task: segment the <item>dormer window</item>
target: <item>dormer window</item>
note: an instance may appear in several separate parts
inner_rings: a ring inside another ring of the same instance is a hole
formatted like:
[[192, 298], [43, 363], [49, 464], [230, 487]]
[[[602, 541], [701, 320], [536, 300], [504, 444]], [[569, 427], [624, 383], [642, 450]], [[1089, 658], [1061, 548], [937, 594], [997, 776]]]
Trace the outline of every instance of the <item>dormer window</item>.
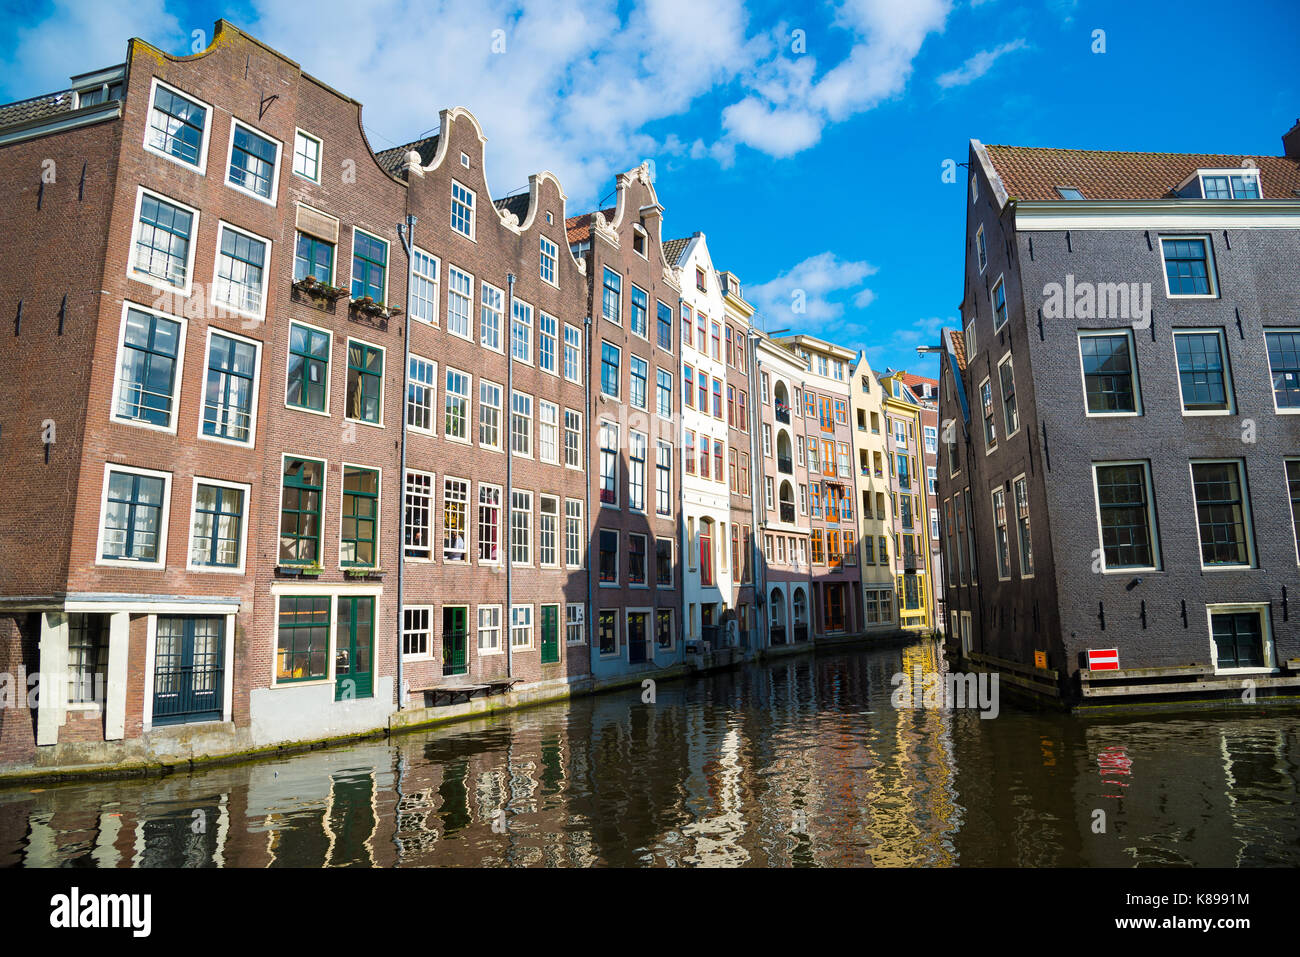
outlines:
[[1206, 199], [1260, 199], [1259, 174], [1257, 170], [1248, 169], [1232, 170], [1204, 170], [1198, 170], [1201, 187], [1201, 196]]
[[1084, 200], [1085, 198], [1082, 192], [1078, 188], [1066, 186], [1057, 186], [1056, 189], [1060, 197], [1065, 200]]

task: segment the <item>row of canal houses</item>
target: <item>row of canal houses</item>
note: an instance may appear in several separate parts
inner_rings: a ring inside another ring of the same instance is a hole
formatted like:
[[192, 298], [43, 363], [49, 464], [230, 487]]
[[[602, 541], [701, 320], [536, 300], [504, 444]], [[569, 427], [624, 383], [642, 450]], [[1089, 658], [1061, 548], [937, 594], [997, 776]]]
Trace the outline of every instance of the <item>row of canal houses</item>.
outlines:
[[805, 334], [767, 335], [735, 274], [714, 264], [703, 231], [671, 240], [647, 163], [617, 177], [614, 206], [570, 216], [561, 183], [547, 171], [503, 197], [489, 190], [483, 129], [465, 108], [444, 110], [437, 133], [375, 153], [361, 126], [361, 106], [223, 20], [205, 52], [179, 58], [132, 39], [124, 64], [72, 78], [72, 89], [0, 107], [0, 169], [7, 197], [0, 307], [13, 317], [13, 336], [0, 358], [4, 471], [0, 476], [0, 670], [8, 680], [0, 716], [0, 768], [165, 762], [362, 733], [729, 664], [830, 638], [929, 630], [939, 621], [933, 464], [937, 440], [934, 383], [891, 370], [878, 376], [859, 353]]

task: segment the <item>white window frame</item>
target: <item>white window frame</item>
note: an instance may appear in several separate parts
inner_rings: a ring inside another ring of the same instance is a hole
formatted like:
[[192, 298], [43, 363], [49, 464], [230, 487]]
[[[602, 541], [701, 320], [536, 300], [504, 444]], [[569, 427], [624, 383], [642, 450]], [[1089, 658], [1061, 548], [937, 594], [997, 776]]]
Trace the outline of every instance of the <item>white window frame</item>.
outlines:
[[[474, 406], [473, 394], [474, 378], [472, 374], [448, 365], [443, 368], [442, 380], [443, 390], [443, 401], [440, 412], [441, 436], [449, 441], [467, 445], [475, 444], [471, 425], [477, 422], [473, 414]], [[446, 405], [448, 398], [452, 397], [463, 398], [466, 404], [464, 419], [465, 425], [465, 433], [463, 437], [447, 433], [447, 409]], [[466, 379], [466, 390], [464, 396], [451, 392], [447, 386], [446, 377], [451, 372]]]
[[[462, 236], [476, 243], [477, 196], [476, 191], [471, 189], [453, 177], [450, 194], [449, 213], [449, 224], [452, 232]], [[469, 213], [468, 217], [469, 229], [468, 234], [456, 226], [454, 213], [457, 205], [467, 206]], [[456, 194], [457, 187], [468, 195], [470, 202], [466, 204], [457, 199]]]
[[[560, 460], [562, 436], [562, 427], [560, 419], [560, 405], [539, 398], [537, 402], [536, 423], [536, 440], [537, 454], [539, 461], [556, 465], [560, 464]], [[545, 414], [549, 409], [553, 414], [552, 421], [550, 427], [553, 431], [552, 448], [554, 452], [554, 456], [548, 457], [543, 454], [544, 445], [542, 441], [543, 429], [547, 428], [545, 421]]]
[[577, 359], [575, 366], [577, 373], [577, 378], [569, 377], [567, 362], [561, 358], [563, 376], [566, 380], [581, 385], [583, 380], [583, 359], [582, 332], [580, 328], [564, 322], [564, 336], [562, 347], [565, 351], [569, 348], [568, 337], [568, 330], [572, 329], [577, 335]]
[[971, 318], [965, 325], [964, 339], [963, 344], [968, 358], [968, 362], [973, 359], [976, 351], [976, 339], [975, 318]]
[[[509, 529], [508, 520], [502, 521], [509, 512], [509, 503], [506, 499], [504, 487], [491, 483], [478, 482], [476, 486], [478, 494], [471, 499], [475, 536], [475, 549], [476, 565], [499, 566], [504, 564], [506, 550], [509, 546]], [[483, 546], [480, 511], [483, 506], [483, 493], [484, 489], [496, 491], [498, 495], [497, 514], [497, 544], [498, 556], [495, 560], [480, 558]]]
[[1231, 194], [1229, 201], [1236, 201], [1249, 198], [1236, 196], [1231, 181], [1231, 177], [1253, 177], [1259, 198], [1263, 198], [1262, 179], [1261, 171], [1257, 168], [1247, 166], [1231, 168], [1208, 168], [1198, 169], [1196, 175], [1198, 185], [1200, 189], [1200, 198], [1205, 200], [1205, 177], [1225, 177], [1229, 179], [1228, 187]]
[[[441, 263], [440, 258], [415, 245], [411, 262], [411, 272], [414, 278], [430, 283], [433, 288], [431, 299], [431, 315], [429, 319], [420, 318], [411, 306], [411, 300], [415, 298], [414, 281], [409, 283], [408, 296], [408, 309], [413, 320], [435, 328], [440, 327], [440, 313], [439, 302], [441, 294]], [[425, 257], [431, 262], [433, 269], [432, 276], [417, 269], [417, 255]]]
[[[195, 96], [154, 76], [151, 81], [145, 124], [145, 132], [143, 146], [145, 151], [193, 172], [206, 177], [206, 167], [214, 115], [214, 110], [211, 105]], [[156, 92], [159, 86], [205, 109], [205, 115], [197, 165], [192, 165], [172, 155], [149, 144], [150, 118], [154, 108]]]
[[[436, 524], [441, 526], [438, 538], [440, 544], [435, 546], [441, 554], [441, 561], [445, 564], [460, 566], [467, 566], [471, 564], [471, 553], [474, 549], [474, 535], [477, 525], [477, 501], [473, 496], [473, 483], [468, 479], [452, 475], [444, 474], [439, 501], [441, 505], [441, 522]], [[465, 535], [463, 557], [459, 559], [450, 559], [446, 557], [447, 550], [446, 541], [447, 489], [448, 483], [458, 483], [462, 488], [465, 497], [458, 503], [464, 506], [464, 531]]]
[[[1274, 673], [1278, 671], [1270, 609], [1269, 603], [1242, 602], [1238, 603], [1206, 603], [1207, 625], [1211, 656], [1210, 663], [1215, 675], [1250, 674], [1263, 674]], [[1229, 614], [1255, 611], [1261, 615], [1262, 654], [1265, 665], [1261, 668], [1232, 668], [1220, 669], [1217, 664], [1218, 656], [1213, 630], [1213, 614]]]
[[[583, 500], [576, 498], [564, 498], [563, 531], [564, 567], [571, 569], [579, 569], [584, 566], [585, 558], [585, 544], [588, 532], [583, 515]], [[578, 563], [572, 563], [568, 560], [570, 556], [568, 544], [568, 522], [576, 518], [579, 525], [579, 532], [577, 544]], [[576, 516], [570, 516], [570, 503], [576, 506]]]
[[[101, 566], [127, 568], [165, 569], [170, 517], [170, 501], [172, 493], [173, 473], [142, 468], [107, 461], [104, 466], [94, 565]], [[160, 479], [164, 481], [161, 515], [158, 532], [159, 547], [157, 560], [152, 562], [104, 558], [105, 524], [110, 475], [118, 472]]]
[[[183, 361], [188, 333], [188, 320], [183, 316], [175, 315], [127, 300], [123, 302], [115, 359], [114, 382], [110, 402], [109, 417], [114, 423], [176, 435], [183, 387]], [[128, 313], [133, 309], [178, 323], [181, 327], [178, 339], [171, 417], [167, 427], [118, 416], [117, 410], [122, 386], [122, 357], [125, 346], [125, 330]]]
[[[561, 324], [560, 320], [554, 315], [539, 308], [535, 312], [534, 325], [536, 352], [536, 364], [538, 369], [547, 374], [558, 378], [562, 374], [559, 367], [562, 360], [562, 344], [560, 328]], [[542, 344], [545, 339], [549, 339], [552, 345], [551, 352], [552, 367], [549, 368], [543, 364], [543, 353]], [[553, 331], [549, 333], [545, 331], [544, 326], [548, 319]]]
[[[1161, 271], [1167, 300], [1203, 300], [1219, 298], [1219, 289], [1217, 281], [1217, 264], [1210, 235], [1205, 233], [1174, 234], [1159, 233], [1157, 237], [1161, 264]], [[1209, 294], [1174, 294], [1170, 291], [1165, 248], [1165, 240], [1172, 241], [1199, 241], [1203, 243], [1206, 254], [1207, 277], [1209, 281], [1210, 290]]]
[[[510, 493], [508, 530], [509, 536], [510, 562], [513, 567], [531, 567], [533, 563], [533, 494], [531, 490], [514, 488]], [[516, 514], [524, 516], [526, 520], [520, 529], [519, 549], [523, 557], [515, 558], [516, 542], [516, 531], [515, 518]], [[522, 500], [524, 506], [517, 509], [515, 505], [516, 496]]]
[[[439, 364], [435, 361], [410, 351], [406, 371], [403, 398], [403, 419], [411, 431], [422, 435], [436, 436], [437, 432], [435, 427], [439, 419], [440, 407], [438, 402]], [[421, 387], [429, 389], [430, 393], [429, 406], [429, 429], [409, 424], [409, 413], [412, 405], [411, 394], [411, 382], [410, 361], [423, 363], [431, 367], [433, 371], [432, 386], [420, 382]]]
[[[536, 403], [533, 395], [515, 389], [511, 395], [511, 400], [509, 412], [509, 449], [512, 456], [530, 459], [534, 457], [533, 451], [535, 442]], [[527, 426], [527, 448], [524, 452], [516, 450], [514, 446], [515, 430], [514, 426], [515, 414], [515, 397], [526, 399], [528, 411], [526, 417], [521, 414], [521, 418], [526, 418]]]
[[[994, 335], [1009, 323], [1010, 311], [1010, 303], [1006, 293], [1004, 274], [1000, 274], [991, 287], [989, 292], [990, 298], [990, 310], [994, 326]], [[1007, 306], [1006, 317], [1001, 324], [998, 323], [997, 304], [997, 293], [1000, 288], [1003, 292], [1003, 299]]]
[[[401, 656], [404, 661], [434, 661], [433, 643], [434, 629], [434, 607], [430, 605], [403, 605], [402, 610], [402, 623], [399, 648]], [[424, 629], [411, 630], [406, 627], [406, 612], [426, 613], [428, 622], [425, 642], [426, 652], [416, 654], [409, 654], [405, 651], [407, 634], [417, 634]]]
[[[203, 573], [244, 575], [246, 565], [247, 532], [251, 498], [251, 485], [204, 477], [196, 475], [192, 480], [189, 531], [186, 548], [186, 567], [188, 571]], [[197, 502], [197, 489], [200, 484], [232, 489], [242, 492], [242, 504], [238, 550], [239, 559], [235, 567], [218, 567], [194, 564], [193, 559], [194, 533], [194, 520]]]
[[[563, 517], [561, 513], [561, 500], [559, 496], [548, 494], [539, 494], [537, 498], [538, 502], [537, 541], [537, 563], [540, 568], [558, 568], [562, 565], [560, 557], [563, 546]], [[554, 560], [549, 562], [543, 561], [543, 518], [549, 514], [554, 520], [551, 549]], [[545, 511], [548, 504], [554, 509], [550, 512]]]
[[[209, 326], [206, 335], [202, 374], [202, 387], [197, 428], [197, 439], [249, 449], [255, 448], [260, 385], [262, 350], [262, 342], [230, 331]], [[206, 403], [206, 385], [211, 356], [212, 338], [215, 333], [254, 347], [254, 360], [250, 414], [249, 434], [247, 439], [242, 441], [216, 436], [212, 436], [204, 434], [204, 407]]]
[[[267, 295], [272, 267], [273, 244], [271, 240], [244, 228], [238, 227], [224, 220], [219, 220], [213, 263], [213, 275], [208, 300], [218, 316], [225, 312], [261, 322], [265, 320], [267, 304]], [[264, 244], [265, 254], [261, 285], [258, 291], [259, 307], [256, 312], [247, 311], [217, 298], [218, 274], [221, 257], [222, 234], [226, 229]]]
[[[546, 236], [539, 236], [539, 278], [549, 285], [558, 288], [558, 245]], [[549, 257], [551, 264], [552, 278], [548, 279], [542, 266]]]
[[[193, 294], [194, 265], [200, 218], [199, 210], [155, 190], [140, 185], [137, 189], [132, 229], [126, 264], [126, 274], [127, 278], [163, 291], [176, 298], [187, 298]], [[191, 231], [187, 252], [185, 284], [180, 287], [147, 273], [137, 272], [134, 267], [135, 251], [138, 243], [141, 226], [141, 203], [146, 194], [184, 210], [191, 215]], [[181, 304], [175, 303], [179, 313]]]
[[[1009, 440], [1021, 430], [1022, 425], [1020, 411], [1019, 394], [1014, 377], [1014, 365], [1012, 353], [1009, 349], [999, 361], [997, 366], [999, 387], [997, 396], [998, 404], [1001, 408], [1004, 429], [1006, 433], [1004, 439]], [[1007, 410], [1004, 392], [1002, 386], [1002, 369], [1004, 365], [1010, 367], [1011, 371], [1013, 389], [1016, 397], [1016, 414], [1015, 431], [1010, 431], [1007, 421]]]
[[986, 271], [988, 263], [987, 244], [983, 225], [982, 223], [977, 227], [976, 238], [977, 260], [980, 276]]
[[[585, 470], [584, 460], [583, 433], [583, 418], [582, 413], [565, 407], [562, 437], [564, 444], [565, 468], [581, 471]], [[578, 439], [577, 443], [578, 457], [577, 464], [569, 464], [567, 457], [567, 434], [571, 431], [568, 427], [570, 415], [576, 417]]]
[[[1101, 574], [1117, 575], [1132, 574], [1147, 571], [1161, 571], [1163, 557], [1154, 503], [1154, 488], [1151, 465], [1148, 460], [1132, 459], [1130, 460], [1103, 460], [1091, 462], [1092, 484], [1099, 556], [1102, 568]], [[1126, 566], [1112, 569], [1107, 567], [1101, 518], [1097, 467], [1137, 465], [1143, 467], [1144, 473], [1148, 526], [1151, 538], [1151, 552], [1156, 564], [1148, 566]]]
[[[482, 604], [476, 606], [476, 649], [479, 656], [499, 655], [504, 653], [502, 638], [502, 604]], [[496, 644], [484, 647], [482, 634], [486, 631], [496, 630]], [[485, 628], [483, 619], [483, 612], [495, 613], [495, 615], [489, 614], [489, 622]]]
[[[505, 452], [503, 439], [508, 423], [504, 400], [505, 390], [501, 384], [482, 378], [479, 381], [479, 392], [478, 415], [475, 419], [476, 426], [475, 430], [476, 436], [475, 443], [478, 447], [496, 452]], [[496, 444], [487, 444], [482, 441], [483, 413], [484, 408], [495, 408], [498, 420], [496, 425], [497, 439]], [[483, 387], [487, 387], [496, 391], [496, 406], [483, 402]]]
[[[447, 305], [446, 304], [447, 333], [469, 342], [478, 342], [475, 304], [475, 279], [474, 274], [448, 262], [448, 281], [446, 285]], [[452, 295], [462, 296], [460, 290], [454, 290], [454, 280], [457, 274], [469, 279], [468, 292], [464, 294], [468, 303], [466, 315], [467, 330], [462, 332], [453, 327], [451, 303]]]
[[[402, 561], [423, 564], [430, 564], [434, 562], [438, 548], [437, 539], [437, 528], [438, 486], [435, 472], [409, 468], [405, 468], [402, 486], [401, 523], [402, 536], [400, 543]], [[429, 557], [410, 556], [406, 554], [406, 533], [409, 528], [407, 502], [409, 491], [406, 480], [413, 476], [427, 476], [429, 480], [427, 533], [429, 542]]]
[[[586, 643], [585, 615], [585, 603], [565, 603], [565, 645], [578, 645]], [[575, 639], [570, 637], [570, 625], [575, 625], [580, 638]], [[577, 615], [570, 619], [570, 613], [573, 609], [577, 611]]]
[[[512, 604], [511, 608], [510, 633], [509, 638], [511, 651], [525, 651], [532, 650], [534, 646], [534, 605], [530, 603]], [[527, 639], [525, 643], [516, 643], [515, 634], [517, 628], [522, 631], [526, 629]], [[526, 624], [516, 624], [515, 615], [526, 612]]]
[[[530, 366], [534, 365], [534, 351], [533, 346], [535, 322], [533, 305], [519, 298], [515, 298], [511, 301], [509, 321], [509, 347], [512, 360]], [[514, 355], [516, 321], [523, 331], [524, 355]], [[519, 317], [516, 316], [516, 310], [519, 310]]]
[[[226, 154], [223, 180], [226, 186], [274, 208], [277, 204], [283, 154], [283, 143], [250, 123], [243, 121], [232, 115]], [[271, 180], [270, 197], [264, 197], [253, 191], [231, 181], [230, 166], [233, 156], [233, 148], [235, 131], [237, 126], [242, 126], [256, 135], [273, 143], [276, 149], [276, 153]]]
[[[291, 170], [294, 175], [313, 183], [320, 184], [323, 161], [323, 140], [297, 127], [295, 131], [293, 158]], [[297, 170], [299, 153], [298, 142], [300, 137], [316, 145], [316, 176], [310, 176]]]
[[[477, 334], [480, 347], [497, 354], [504, 354], [508, 336], [505, 305], [506, 297], [504, 291], [485, 281], [479, 281]], [[484, 317], [485, 312], [495, 317], [495, 336], [497, 344], [493, 346], [487, 339]], [[498, 308], [488, 306], [483, 297], [489, 293], [497, 300]], [[473, 328], [473, 303], [471, 299], [471, 325]]]

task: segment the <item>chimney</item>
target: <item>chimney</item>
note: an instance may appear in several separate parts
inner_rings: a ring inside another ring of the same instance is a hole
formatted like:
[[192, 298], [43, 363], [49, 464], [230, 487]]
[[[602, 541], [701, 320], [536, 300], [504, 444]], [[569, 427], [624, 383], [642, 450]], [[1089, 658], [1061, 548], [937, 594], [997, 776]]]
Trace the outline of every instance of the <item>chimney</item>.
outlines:
[[1284, 150], [1284, 156], [1296, 159], [1300, 159], [1300, 118], [1289, 132], [1285, 133], [1282, 138]]

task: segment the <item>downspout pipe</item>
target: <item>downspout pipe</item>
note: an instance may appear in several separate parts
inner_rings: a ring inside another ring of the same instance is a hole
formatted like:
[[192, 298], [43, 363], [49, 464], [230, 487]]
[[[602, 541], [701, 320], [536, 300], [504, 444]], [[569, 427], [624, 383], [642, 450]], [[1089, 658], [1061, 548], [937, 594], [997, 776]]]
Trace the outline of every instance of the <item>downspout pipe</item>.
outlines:
[[[417, 216], [408, 213], [405, 223], [398, 225], [397, 232], [407, 255], [408, 267], [408, 298], [404, 322], [404, 359], [401, 376], [402, 387], [401, 396], [402, 409], [401, 420], [399, 488], [399, 503], [404, 500], [407, 463], [407, 418], [405, 413], [406, 391], [405, 381], [410, 362], [410, 341], [411, 323], [410, 294], [413, 265], [413, 239]], [[397, 576], [397, 637], [396, 676], [398, 696], [397, 709], [401, 711], [406, 701], [403, 666], [402, 641], [404, 618], [404, 568], [405, 564], [404, 521], [399, 526]], [[403, 507], [399, 504], [398, 516], [402, 515]]]
[[[755, 609], [761, 621], [758, 631], [763, 637], [762, 648], [770, 647], [770, 615], [767, 605], [766, 572], [765, 553], [759, 543], [761, 535], [765, 539], [767, 524], [766, 506], [764, 501], [761, 523], [759, 519], [759, 495], [761, 490], [757, 475], [758, 469], [750, 467], [750, 480], [751, 516], [755, 533], [751, 538], [751, 559], [755, 573], [756, 594]], [[751, 416], [749, 439], [751, 463], [761, 463], [757, 436], [762, 427], [764, 406], [761, 399], [761, 378], [764, 368], [757, 351], [758, 335], [751, 327], [747, 332], [748, 368], [755, 373], [750, 380], [750, 395], [759, 399], [757, 403], [751, 402], [751, 408], [758, 414]], [[759, 382], [759, 389], [755, 392], [754, 382]]]
[[507, 399], [503, 404], [510, 412], [503, 423], [507, 458], [506, 491], [503, 507], [505, 521], [503, 534], [498, 546], [504, 553], [505, 579], [505, 624], [503, 637], [506, 647], [507, 679], [513, 679], [513, 660], [511, 634], [513, 620], [512, 595], [512, 577], [513, 565], [510, 545], [513, 499], [513, 452], [509, 438], [513, 412], [513, 309], [515, 274], [507, 272], [507, 302], [505, 311], [507, 336]]
[[[587, 582], [587, 603], [585, 628], [588, 647], [588, 669], [594, 683], [594, 663], [596, 656], [595, 634], [594, 579], [592, 575], [590, 557], [590, 534], [588, 529], [594, 529], [594, 515], [592, 509], [592, 438], [597, 434], [593, 431], [597, 427], [592, 404], [591, 382], [592, 374], [591, 335], [592, 318], [589, 310], [584, 319], [584, 400], [587, 418], [587, 427], [584, 456], [586, 480], [584, 484], [585, 511], [584, 517], [587, 527], [583, 529], [583, 534], [588, 540], [584, 548], [584, 560]], [[590, 267], [594, 262], [594, 257], [588, 257], [587, 261]]]

